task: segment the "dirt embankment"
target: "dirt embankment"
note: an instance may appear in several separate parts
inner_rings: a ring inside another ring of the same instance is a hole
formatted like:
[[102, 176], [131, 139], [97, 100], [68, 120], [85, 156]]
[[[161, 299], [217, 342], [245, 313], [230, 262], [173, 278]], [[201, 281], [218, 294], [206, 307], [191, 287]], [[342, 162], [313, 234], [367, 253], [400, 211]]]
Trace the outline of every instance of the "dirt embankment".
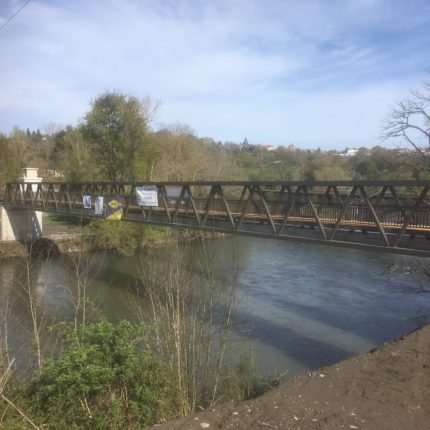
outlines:
[[168, 423], [155, 426], [157, 430], [241, 429], [239, 430], [258, 429], [320, 430], [326, 429], [401, 430], [430, 430], [430, 326], [426, 326], [359, 357], [352, 358], [326, 368], [322, 368], [314, 372], [299, 375], [259, 398], [236, 405], [220, 405], [209, 411]]

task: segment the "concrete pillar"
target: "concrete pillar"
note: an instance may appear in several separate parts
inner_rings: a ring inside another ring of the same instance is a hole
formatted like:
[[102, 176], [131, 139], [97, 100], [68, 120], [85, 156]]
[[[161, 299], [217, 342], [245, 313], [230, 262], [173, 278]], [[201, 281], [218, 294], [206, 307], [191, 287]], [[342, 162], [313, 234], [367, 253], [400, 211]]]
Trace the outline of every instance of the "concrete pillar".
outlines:
[[[3, 207], [0, 207], [0, 240], [4, 241], [23, 240], [35, 240], [41, 237], [43, 233], [42, 212], [36, 211], [29, 209], [12, 210], [7, 210]], [[43, 179], [38, 177], [38, 168], [24, 168], [21, 176], [19, 179], [20, 182], [29, 183], [34, 183], [32, 191], [37, 192], [37, 183], [40, 183]]]

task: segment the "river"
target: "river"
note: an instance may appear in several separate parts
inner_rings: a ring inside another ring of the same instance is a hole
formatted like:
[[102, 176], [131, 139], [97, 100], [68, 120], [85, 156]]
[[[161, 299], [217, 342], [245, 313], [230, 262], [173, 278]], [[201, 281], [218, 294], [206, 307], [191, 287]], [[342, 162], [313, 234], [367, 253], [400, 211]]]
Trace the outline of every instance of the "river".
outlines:
[[[430, 279], [425, 276], [419, 266], [427, 262], [415, 258], [365, 251], [251, 238], [230, 237], [205, 241], [219, 282], [231, 283], [235, 278], [237, 287], [236, 307], [232, 337], [233, 345], [228, 356], [230, 360], [244, 350], [251, 351], [258, 370], [268, 376], [284, 372], [291, 376], [301, 371], [318, 368], [366, 351], [396, 337], [403, 335], [423, 324], [430, 322]], [[89, 296], [110, 320], [117, 320], [131, 317], [129, 288], [136, 284], [140, 257], [121, 257], [113, 254], [93, 253], [91, 257], [91, 281], [88, 288]], [[46, 320], [71, 318], [73, 309], [67, 287], [74, 282], [69, 260], [61, 256], [33, 264], [31, 273], [38, 302], [42, 307]], [[18, 286], [26, 282], [25, 260], [19, 259], [5, 259], [0, 262], [0, 312], [4, 313], [7, 303], [11, 308], [8, 332], [8, 341], [11, 353], [21, 361], [29, 354], [31, 346], [26, 340], [24, 327], [28, 322], [28, 312], [25, 308], [25, 300], [18, 296]], [[202, 245], [194, 242], [189, 248], [191, 262], [196, 261], [202, 253]], [[163, 261], [163, 248], [157, 250], [159, 260]]]

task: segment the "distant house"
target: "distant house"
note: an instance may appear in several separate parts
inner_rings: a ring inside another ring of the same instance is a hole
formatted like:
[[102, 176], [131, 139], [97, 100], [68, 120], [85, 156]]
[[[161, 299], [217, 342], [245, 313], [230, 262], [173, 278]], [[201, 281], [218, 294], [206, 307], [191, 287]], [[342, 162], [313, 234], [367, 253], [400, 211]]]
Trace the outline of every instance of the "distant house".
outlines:
[[[416, 149], [412, 147], [409, 147], [405, 148], [395, 148], [394, 151], [395, 151], [402, 154], [408, 153], [412, 153], [416, 151]], [[425, 148], [422, 150], [426, 151], [427, 149]]]
[[359, 150], [360, 149], [354, 148], [349, 148], [347, 147], [345, 151], [342, 155], [347, 157], [351, 157], [356, 155]]
[[269, 144], [264, 144], [266, 145], [260, 145], [260, 147], [268, 151], [273, 151], [275, 150], [274, 146]]

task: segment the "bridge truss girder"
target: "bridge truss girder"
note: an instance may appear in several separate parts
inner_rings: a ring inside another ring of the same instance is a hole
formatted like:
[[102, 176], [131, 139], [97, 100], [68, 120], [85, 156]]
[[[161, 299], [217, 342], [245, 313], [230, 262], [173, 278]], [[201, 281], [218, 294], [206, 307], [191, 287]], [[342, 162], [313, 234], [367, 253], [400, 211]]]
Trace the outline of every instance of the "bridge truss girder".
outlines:
[[[430, 186], [430, 181], [362, 181], [323, 181], [317, 182], [163, 182], [120, 183], [100, 182], [74, 183], [53, 182], [31, 183], [10, 183], [6, 185], [4, 203], [8, 209], [45, 211], [97, 219], [93, 209], [83, 209], [83, 195], [99, 196], [108, 195], [122, 195], [126, 201], [122, 220], [169, 226], [176, 228], [197, 228], [203, 230], [348, 247], [362, 248], [430, 257], [430, 209], [430, 205], [426, 199]], [[146, 185], [156, 185], [159, 203], [157, 207], [138, 207], [134, 188]], [[172, 186], [176, 188], [175, 196], [170, 195]]]

